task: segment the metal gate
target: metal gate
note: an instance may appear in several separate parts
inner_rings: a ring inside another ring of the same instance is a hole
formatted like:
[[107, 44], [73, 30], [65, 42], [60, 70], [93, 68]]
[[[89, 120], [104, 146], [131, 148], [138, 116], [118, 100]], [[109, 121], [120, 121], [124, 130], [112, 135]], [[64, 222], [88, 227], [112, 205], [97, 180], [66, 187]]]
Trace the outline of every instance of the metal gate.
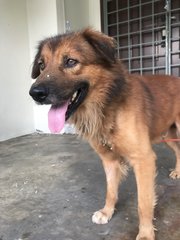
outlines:
[[103, 24], [104, 28], [104, 32], [113, 37], [117, 40], [117, 52], [119, 56], [128, 68], [131, 73], [150, 74], [172, 74], [176, 76], [180, 76], [180, 0], [125, 0], [102, 0]]

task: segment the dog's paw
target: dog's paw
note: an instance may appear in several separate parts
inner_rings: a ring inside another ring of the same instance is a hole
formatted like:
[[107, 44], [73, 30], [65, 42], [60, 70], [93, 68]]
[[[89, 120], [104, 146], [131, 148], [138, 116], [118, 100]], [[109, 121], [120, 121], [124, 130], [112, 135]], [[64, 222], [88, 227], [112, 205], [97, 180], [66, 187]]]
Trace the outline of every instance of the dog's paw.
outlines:
[[136, 240], [155, 240], [155, 239], [154, 235], [150, 236], [147, 236], [147, 237], [143, 235], [139, 234], [138, 234], [136, 238]]
[[172, 170], [169, 176], [171, 177], [169, 178], [176, 179], [180, 178], [180, 171], [176, 169]]
[[92, 222], [98, 224], [107, 224], [108, 222], [112, 217], [114, 211], [110, 214], [105, 213], [103, 210], [98, 210], [100, 211], [96, 211], [93, 215], [92, 218]]
[[151, 228], [147, 227], [144, 227], [140, 228], [140, 230], [138, 236], [137, 234], [136, 240], [155, 240], [154, 227], [149, 227]]
[[136, 240], [154, 240], [154, 238], [141, 237], [138, 237], [137, 235]]

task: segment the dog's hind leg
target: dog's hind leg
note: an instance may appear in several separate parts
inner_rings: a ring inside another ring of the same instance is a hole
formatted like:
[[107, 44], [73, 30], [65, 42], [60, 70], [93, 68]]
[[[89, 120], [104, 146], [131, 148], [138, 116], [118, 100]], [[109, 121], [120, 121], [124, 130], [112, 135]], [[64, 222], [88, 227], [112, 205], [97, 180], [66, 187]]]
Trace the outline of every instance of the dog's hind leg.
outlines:
[[[179, 178], [180, 178], [180, 142], [173, 142], [169, 141], [171, 142], [166, 142], [168, 146], [170, 146], [171, 149], [174, 150], [176, 157], [176, 164], [175, 169], [172, 170], [169, 176], [174, 179]], [[171, 127], [168, 132], [168, 134], [165, 139], [171, 138], [176, 139], [176, 138], [180, 138], [180, 122], [180, 118], [178, 118], [179, 121], [176, 121], [175, 126]]]
[[95, 212], [92, 217], [92, 221], [97, 224], [106, 224], [111, 219], [115, 209], [115, 205], [118, 199], [118, 188], [119, 184], [123, 177], [124, 176], [126, 175], [127, 171], [128, 168], [126, 164], [120, 161], [120, 159], [114, 159], [112, 154], [110, 150], [105, 150], [106, 147], [103, 147], [102, 151], [99, 149], [97, 149], [97, 146], [93, 148], [95, 148], [101, 158], [106, 176], [107, 188], [105, 206], [101, 209]]

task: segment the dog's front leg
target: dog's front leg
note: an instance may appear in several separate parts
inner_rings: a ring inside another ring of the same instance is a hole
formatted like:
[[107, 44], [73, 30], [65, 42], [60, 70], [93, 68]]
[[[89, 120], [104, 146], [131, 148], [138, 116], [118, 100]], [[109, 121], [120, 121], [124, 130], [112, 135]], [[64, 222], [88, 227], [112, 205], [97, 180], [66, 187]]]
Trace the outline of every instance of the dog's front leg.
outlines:
[[109, 150], [97, 148], [97, 145], [95, 149], [98, 153], [102, 161], [104, 169], [106, 176], [107, 188], [105, 204], [104, 208], [103, 208], [98, 211], [96, 211], [92, 217], [92, 221], [97, 224], [106, 224], [111, 218], [114, 212], [116, 201], [117, 203], [118, 195], [118, 187], [120, 182], [124, 175], [126, 175], [127, 170], [127, 166], [118, 159], [114, 158], [113, 153]]
[[154, 207], [156, 201], [154, 181], [155, 180], [156, 172], [155, 161], [156, 157], [153, 151], [151, 151], [147, 154], [142, 154], [137, 157], [134, 158], [132, 163], [134, 170], [136, 178], [138, 194], [138, 204], [139, 222], [140, 220], [139, 228], [139, 232], [137, 237], [136, 240], [155, 240], [153, 223]]

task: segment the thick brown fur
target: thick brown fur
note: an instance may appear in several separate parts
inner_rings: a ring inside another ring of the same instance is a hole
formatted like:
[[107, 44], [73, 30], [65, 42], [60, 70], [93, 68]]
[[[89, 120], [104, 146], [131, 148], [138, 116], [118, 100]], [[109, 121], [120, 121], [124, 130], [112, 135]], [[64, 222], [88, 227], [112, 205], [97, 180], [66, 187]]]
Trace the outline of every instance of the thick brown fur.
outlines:
[[[153, 213], [156, 201], [154, 180], [156, 175], [156, 170], [155, 166], [156, 156], [151, 146], [152, 143], [159, 142], [163, 136], [169, 138], [180, 137], [180, 78], [176, 77], [160, 75], [148, 76], [131, 75], [126, 70], [120, 60], [116, 58], [115, 51], [115, 44], [113, 39], [103, 34], [88, 28], [79, 32], [61, 35], [52, 38], [48, 38], [40, 43], [33, 67], [32, 74], [32, 78], [38, 78], [32, 87], [43, 85], [47, 86], [50, 92], [52, 104], [62, 101], [64, 96], [69, 96], [75, 87], [79, 82], [86, 81], [89, 86], [87, 96], [74, 113], [70, 116], [69, 121], [74, 124], [77, 131], [82, 137], [88, 140], [91, 145], [100, 156], [105, 170], [107, 182], [107, 193], [105, 207], [93, 214], [92, 221], [99, 224], [107, 223], [112, 216], [117, 200], [119, 183], [127, 171], [127, 165], [133, 166], [136, 178], [138, 194], [139, 230], [136, 240], [144, 239], [149, 240], [154, 240]], [[175, 168], [170, 175], [173, 178], [180, 178], [180, 147], [179, 143], [169, 143], [170, 147], [174, 150], [177, 158], [177, 163]], [[79, 61], [77, 64], [70, 68], [64, 67], [64, 59], [68, 57]], [[42, 71], [39, 65], [43, 62]]]

